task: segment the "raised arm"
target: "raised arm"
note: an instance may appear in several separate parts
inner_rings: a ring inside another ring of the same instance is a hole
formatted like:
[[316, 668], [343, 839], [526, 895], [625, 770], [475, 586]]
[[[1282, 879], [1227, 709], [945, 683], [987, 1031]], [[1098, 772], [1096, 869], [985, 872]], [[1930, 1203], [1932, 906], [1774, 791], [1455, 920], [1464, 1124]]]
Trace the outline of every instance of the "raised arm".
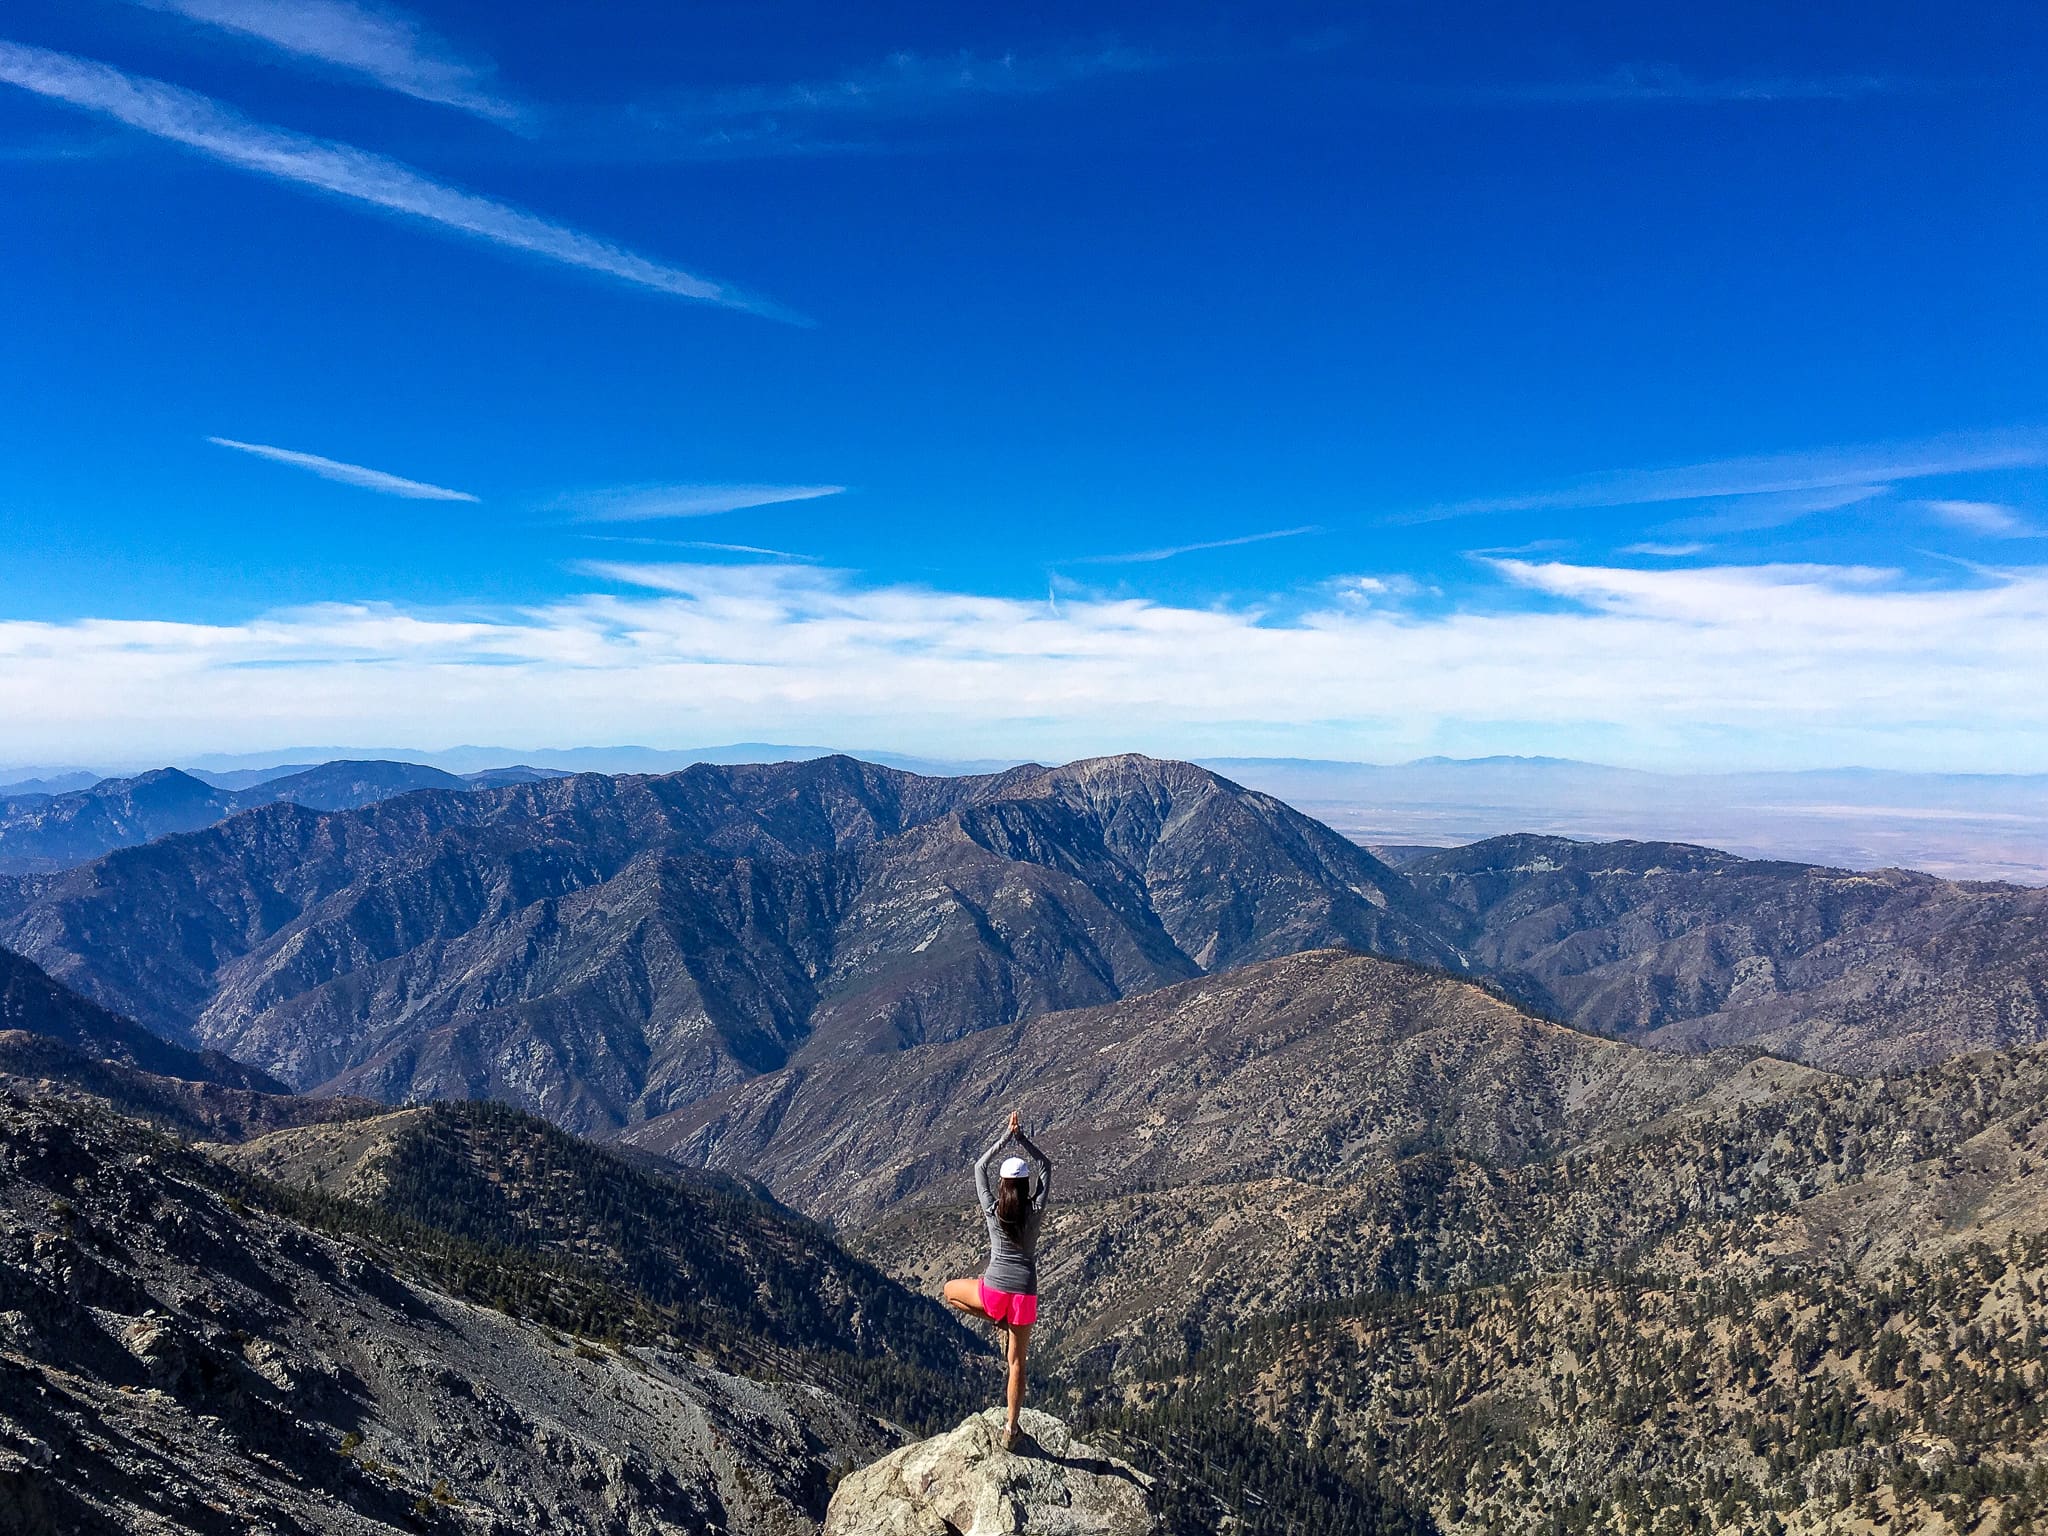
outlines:
[[975, 1183], [980, 1206], [985, 1215], [992, 1214], [995, 1209], [995, 1199], [989, 1176], [989, 1166], [1006, 1148], [1015, 1132], [1007, 1128], [982, 1156], [974, 1166]]
[[1014, 1132], [1015, 1138], [1031, 1158], [1037, 1163], [1039, 1170], [1038, 1186], [1033, 1203], [1040, 1206], [1044, 1205], [1048, 1197], [1052, 1164], [1048, 1156], [1019, 1129]]

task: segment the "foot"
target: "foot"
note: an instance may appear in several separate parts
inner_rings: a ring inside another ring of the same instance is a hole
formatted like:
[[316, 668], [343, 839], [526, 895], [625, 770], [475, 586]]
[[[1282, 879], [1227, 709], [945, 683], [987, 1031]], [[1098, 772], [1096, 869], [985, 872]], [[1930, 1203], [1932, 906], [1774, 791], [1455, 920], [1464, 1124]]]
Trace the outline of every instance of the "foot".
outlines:
[[1021, 1431], [1017, 1423], [1011, 1422], [1006, 1426], [1003, 1444], [1005, 1452], [1014, 1452], [1021, 1438]]

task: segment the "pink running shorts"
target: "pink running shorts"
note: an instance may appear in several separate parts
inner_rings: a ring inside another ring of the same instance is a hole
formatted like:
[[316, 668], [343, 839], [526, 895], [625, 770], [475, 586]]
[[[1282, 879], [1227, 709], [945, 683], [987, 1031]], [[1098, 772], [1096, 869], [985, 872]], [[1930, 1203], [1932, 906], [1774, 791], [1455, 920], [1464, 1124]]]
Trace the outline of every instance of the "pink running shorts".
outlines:
[[995, 1289], [982, 1280], [979, 1284], [979, 1295], [983, 1309], [991, 1320], [1021, 1327], [1035, 1324], [1039, 1300], [1035, 1294], [1011, 1293]]

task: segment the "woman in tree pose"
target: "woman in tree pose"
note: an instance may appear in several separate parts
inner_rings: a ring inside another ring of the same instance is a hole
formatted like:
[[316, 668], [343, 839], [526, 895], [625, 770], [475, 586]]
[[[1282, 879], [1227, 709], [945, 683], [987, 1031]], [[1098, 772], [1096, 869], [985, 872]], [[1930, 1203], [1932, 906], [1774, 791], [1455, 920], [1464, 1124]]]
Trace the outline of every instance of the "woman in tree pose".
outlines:
[[[943, 1299], [960, 1312], [993, 1320], [1004, 1333], [1008, 1370], [1006, 1448], [1014, 1448], [1018, 1438], [1029, 1337], [1037, 1315], [1036, 1247], [1049, 1190], [1051, 1161], [1022, 1131], [1018, 1114], [1011, 1113], [1005, 1133], [981, 1156], [974, 1168], [976, 1191], [989, 1233], [991, 1256], [981, 1277], [948, 1280]], [[1023, 1156], [1009, 1156], [1001, 1163], [998, 1189], [990, 1186], [989, 1166], [1014, 1140], [1038, 1167], [1036, 1192], [1032, 1190], [1032, 1162]]]

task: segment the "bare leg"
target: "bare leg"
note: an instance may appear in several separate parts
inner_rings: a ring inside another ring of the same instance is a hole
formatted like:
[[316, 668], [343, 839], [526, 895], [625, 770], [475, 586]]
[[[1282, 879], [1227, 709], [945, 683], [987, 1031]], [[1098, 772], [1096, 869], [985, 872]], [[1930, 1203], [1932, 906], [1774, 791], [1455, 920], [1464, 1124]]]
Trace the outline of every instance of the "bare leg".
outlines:
[[942, 1298], [948, 1306], [963, 1314], [987, 1320], [988, 1315], [980, 1300], [980, 1287], [978, 1279], [970, 1277], [948, 1280], [943, 1289]]
[[1007, 1407], [1006, 1445], [1014, 1446], [1018, 1435], [1019, 1418], [1024, 1396], [1029, 1338], [1033, 1324], [1011, 1326], [1007, 1331], [1009, 1361]]

